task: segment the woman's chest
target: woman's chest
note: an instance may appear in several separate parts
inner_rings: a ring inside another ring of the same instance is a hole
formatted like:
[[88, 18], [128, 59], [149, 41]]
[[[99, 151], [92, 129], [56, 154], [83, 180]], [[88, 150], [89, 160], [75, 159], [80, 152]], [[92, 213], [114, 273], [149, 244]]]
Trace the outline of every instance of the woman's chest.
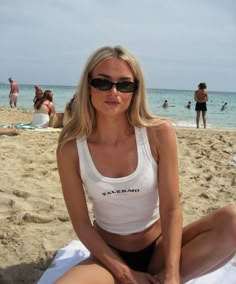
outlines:
[[127, 176], [133, 173], [136, 169], [138, 165], [138, 152], [137, 147], [135, 141], [127, 141], [127, 143], [116, 145], [111, 146], [106, 145], [105, 147], [101, 145], [89, 145], [89, 151], [93, 162], [95, 166], [99, 173], [103, 176], [114, 178], [118, 178]]

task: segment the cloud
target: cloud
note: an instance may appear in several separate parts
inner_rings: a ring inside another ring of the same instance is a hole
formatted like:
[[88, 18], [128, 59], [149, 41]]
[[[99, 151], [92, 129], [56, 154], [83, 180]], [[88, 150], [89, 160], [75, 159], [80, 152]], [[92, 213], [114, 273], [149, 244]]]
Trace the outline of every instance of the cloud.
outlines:
[[[231, 72], [236, 72], [236, 61], [234, 53], [236, 42], [236, 19], [235, 14], [236, 2], [232, 0], [221, 1], [201, 0], [197, 1], [181, 0], [177, 1], [169, 0], [138, 0], [134, 1], [119, 0], [115, 1], [105, 0], [79, 0], [64, 1], [60, 0], [37, 1], [27, 0], [2, 0], [0, 14], [1, 52], [0, 57], [1, 67], [0, 78], [8, 78], [10, 74], [23, 83], [31, 83], [35, 81], [46, 84], [73, 84], [78, 81], [79, 75], [87, 58], [94, 49], [103, 45], [124, 45], [136, 55], [141, 63], [149, 86], [165, 88], [191, 88], [197, 79], [204, 74], [208, 79], [212, 80], [214, 89], [223, 88], [219, 83], [219, 74], [218, 69], [223, 70], [225, 78], [229, 90], [235, 90], [234, 80], [231, 79]], [[158, 82], [156, 78], [162, 78]]]

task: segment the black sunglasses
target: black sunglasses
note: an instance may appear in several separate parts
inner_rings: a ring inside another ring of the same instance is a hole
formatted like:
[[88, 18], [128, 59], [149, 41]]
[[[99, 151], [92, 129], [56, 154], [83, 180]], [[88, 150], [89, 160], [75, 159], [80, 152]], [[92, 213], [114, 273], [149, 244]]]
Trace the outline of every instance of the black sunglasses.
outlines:
[[99, 90], [106, 91], [107, 91], [111, 89], [114, 84], [119, 92], [125, 93], [128, 93], [136, 91], [138, 86], [138, 81], [133, 82], [129, 81], [124, 81], [115, 83], [107, 79], [100, 78], [96, 78], [94, 79], [89, 79], [89, 81], [90, 85]]

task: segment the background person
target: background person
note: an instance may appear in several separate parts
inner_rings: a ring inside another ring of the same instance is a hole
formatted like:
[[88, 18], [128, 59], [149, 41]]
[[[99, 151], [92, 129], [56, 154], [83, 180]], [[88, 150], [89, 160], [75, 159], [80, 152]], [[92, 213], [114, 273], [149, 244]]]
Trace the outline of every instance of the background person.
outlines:
[[75, 95], [74, 95], [71, 100], [67, 103], [64, 111], [63, 120], [63, 126], [65, 126], [72, 118], [72, 117], [74, 110], [75, 106], [73, 105], [75, 105], [74, 100], [75, 102]]
[[37, 85], [34, 86], [35, 90], [35, 96], [33, 100], [34, 106], [34, 108], [37, 104], [42, 98], [44, 93], [42, 88], [41, 88]]
[[51, 90], [46, 90], [44, 93], [42, 98], [38, 100], [34, 107], [34, 112], [32, 121], [32, 125], [36, 127], [48, 127], [49, 125], [50, 116], [52, 116], [57, 113], [56, 112], [55, 106], [53, 102], [53, 94]]
[[[179, 186], [177, 148], [175, 131], [169, 122], [150, 113], [147, 107], [145, 83], [139, 64], [133, 55], [122, 46], [100, 48], [91, 55], [84, 69], [77, 89], [74, 113], [71, 121], [62, 130], [57, 151], [58, 168], [64, 197], [73, 226], [79, 238], [91, 253], [90, 257], [66, 272], [55, 284], [86, 283], [108, 284], [121, 283], [145, 284], [152, 283], [181, 283], [219, 268], [233, 256], [236, 250], [235, 226], [236, 218], [236, 210], [234, 206], [228, 206], [218, 210], [182, 229], [182, 215], [179, 199]], [[84, 189], [87, 192], [93, 204], [94, 222], [90, 220]]]
[[190, 100], [186, 106], [187, 109], [191, 109], [191, 102]]
[[13, 128], [0, 128], [0, 135], [7, 135], [9, 136], [18, 135], [18, 133], [17, 129]]
[[227, 102], [226, 102], [222, 105], [221, 110], [221, 111], [225, 110], [227, 107]]
[[198, 90], [195, 91], [194, 95], [194, 99], [196, 103], [195, 107], [196, 115], [196, 124], [198, 129], [199, 127], [200, 113], [202, 113], [202, 117], [204, 126], [205, 129], [206, 127], [206, 115], [207, 107], [206, 103], [208, 100], [208, 92], [206, 91], [207, 87], [206, 83], [204, 82], [198, 84]]
[[17, 83], [18, 82], [15, 82], [11, 77], [8, 79], [10, 83], [9, 103], [11, 108], [16, 107], [17, 107], [17, 103], [19, 94], [19, 87]]
[[169, 101], [165, 100], [162, 106], [164, 108], [168, 108], [169, 104], [168, 106], [168, 102]]

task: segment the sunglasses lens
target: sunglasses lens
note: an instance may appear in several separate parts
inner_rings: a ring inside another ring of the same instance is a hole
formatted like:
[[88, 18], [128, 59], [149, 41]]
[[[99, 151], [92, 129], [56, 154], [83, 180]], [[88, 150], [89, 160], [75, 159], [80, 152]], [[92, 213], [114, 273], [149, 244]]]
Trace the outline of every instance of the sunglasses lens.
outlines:
[[128, 93], [133, 92], [137, 90], [137, 82], [126, 81], [115, 83], [112, 82], [106, 79], [99, 78], [95, 78], [95, 79], [90, 80], [90, 85], [99, 90], [106, 91], [111, 89], [114, 84], [119, 92]]
[[112, 81], [111, 83], [109, 80], [97, 78], [98, 79], [92, 79], [90, 82], [91, 85], [95, 88], [99, 90], [103, 90], [105, 91], [111, 89], [112, 85]]
[[127, 93], [136, 91], [137, 87], [137, 84], [135, 82], [125, 81], [123, 82], [121, 82], [117, 83], [116, 88], [117, 86], [117, 89], [121, 92]]

